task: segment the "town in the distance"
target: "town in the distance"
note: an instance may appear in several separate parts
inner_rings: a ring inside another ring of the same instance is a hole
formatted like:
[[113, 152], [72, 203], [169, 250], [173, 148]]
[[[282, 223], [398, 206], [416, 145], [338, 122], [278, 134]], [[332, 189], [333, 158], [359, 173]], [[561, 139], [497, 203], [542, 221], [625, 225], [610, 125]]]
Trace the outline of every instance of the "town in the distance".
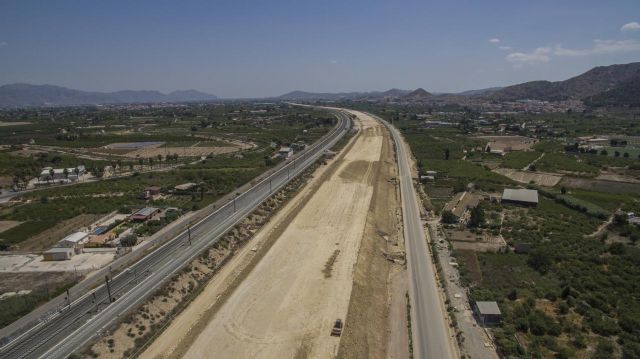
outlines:
[[[458, 4], [459, 14], [444, 4], [405, 4], [438, 24], [438, 40], [426, 31], [416, 38], [409, 29], [429, 28], [429, 22], [401, 22], [400, 14], [418, 20], [404, 8], [377, 3], [366, 8], [329, 2], [325, 5], [291, 5], [310, 26], [295, 32], [301, 21], [280, 3], [248, 10], [236, 5], [185, 5], [191, 12], [160, 3], [144, 8], [145, 19], [112, 14], [113, 4], [104, 4], [105, 19], [122, 19], [124, 29], [141, 28], [126, 38], [83, 4], [60, 10], [7, 6], [15, 31], [0, 23], [0, 68], [0, 103], [0, 358], [386, 358], [390, 359], [457, 358], [640, 358], [640, 61], [627, 61], [640, 52], [640, 23], [586, 26], [583, 19], [619, 19], [640, 8], [632, 3], [600, 8], [598, 17], [582, 8], [574, 20], [547, 14], [568, 14], [564, 4], [504, 5], [524, 25], [544, 11], [547, 26], [573, 42], [578, 36], [565, 22], [616, 40], [595, 40], [583, 48], [549, 44], [527, 52], [513, 43], [549, 35], [547, 30], [521, 32], [512, 20], [498, 20], [476, 6]], [[484, 35], [483, 44], [436, 54], [395, 42], [396, 36], [441, 46], [445, 38], [461, 42], [462, 35], [432, 14], [446, 9], [459, 22], [470, 21], [479, 33], [511, 33], [512, 41]], [[405, 50], [425, 63], [425, 77], [408, 73], [415, 58], [402, 58], [386, 72], [377, 71], [378, 50], [401, 56]], [[384, 27], [374, 35], [379, 49], [355, 40], [365, 19]], [[461, 53], [476, 57], [481, 70], [465, 79], [450, 70], [454, 66], [464, 67]], [[223, 51], [202, 49], [220, 40], [223, 24], [234, 32]], [[443, 71], [462, 83], [507, 84], [502, 86], [447, 87]], [[36, 44], [51, 51], [51, 67], [26, 47]], [[317, 39], [312, 58], [298, 50], [302, 39]], [[53, 14], [62, 19], [54, 30], [35, 24]], [[40, 41], [53, 38], [47, 31], [60, 35], [56, 44], [72, 54], [63, 54]], [[198, 55], [224, 70], [214, 76], [198, 63]], [[130, 76], [110, 77], [88, 71], [95, 65]], [[148, 26], [174, 48], [168, 53], [144, 26]], [[295, 83], [296, 76], [315, 92], [277, 85]], [[326, 91], [350, 81], [361, 91]], [[126, 88], [154, 88], [151, 77], [167, 79], [160, 91]], [[319, 60], [332, 45], [339, 49], [329, 61]], [[182, 87], [189, 78], [198, 90], [168, 90]], [[127, 56], [115, 58], [102, 52], [101, 46]], [[261, 95], [265, 81], [273, 83], [271, 95]], [[93, 89], [81, 87], [84, 78], [96, 79]], [[203, 88], [247, 94], [227, 96]], [[368, 56], [343, 47], [343, 40]], [[353, 24], [340, 22], [362, 12]], [[485, 71], [501, 80], [486, 82]], [[383, 78], [387, 88], [371, 88]], [[211, 78], [219, 87], [201, 86]], [[70, 56], [88, 60], [79, 66]], [[143, 58], [133, 44], [146, 50]], [[130, 12], [142, 14], [136, 3]], [[287, 58], [300, 57], [292, 66]]]

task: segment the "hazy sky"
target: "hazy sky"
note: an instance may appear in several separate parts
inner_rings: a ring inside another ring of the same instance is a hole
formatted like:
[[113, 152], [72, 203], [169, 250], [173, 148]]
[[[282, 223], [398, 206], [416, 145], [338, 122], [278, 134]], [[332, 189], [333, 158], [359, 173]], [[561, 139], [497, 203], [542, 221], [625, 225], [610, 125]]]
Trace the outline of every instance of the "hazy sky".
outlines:
[[19, 82], [60, 85], [85, 90], [155, 89], [165, 92], [193, 88], [225, 97], [255, 97], [277, 95], [293, 90], [326, 91], [382, 90], [394, 87], [408, 89], [423, 87], [429, 91], [446, 92], [505, 85], [536, 79], [559, 80], [576, 75], [594, 66], [640, 61], [640, 0], [520, 1], [400, 1], [307, 0], [287, 1], [162, 1], [61, 1], [2, 0], [0, 4], [0, 84]]

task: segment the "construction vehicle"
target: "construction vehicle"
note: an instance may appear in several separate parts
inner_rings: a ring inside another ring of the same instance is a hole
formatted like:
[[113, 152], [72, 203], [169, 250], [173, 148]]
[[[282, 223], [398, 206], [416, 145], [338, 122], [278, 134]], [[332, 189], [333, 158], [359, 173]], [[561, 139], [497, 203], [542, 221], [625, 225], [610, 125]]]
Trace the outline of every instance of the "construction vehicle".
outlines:
[[343, 328], [343, 324], [341, 319], [337, 319], [335, 322], [333, 327], [331, 331], [331, 336], [341, 336], [342, 328]]

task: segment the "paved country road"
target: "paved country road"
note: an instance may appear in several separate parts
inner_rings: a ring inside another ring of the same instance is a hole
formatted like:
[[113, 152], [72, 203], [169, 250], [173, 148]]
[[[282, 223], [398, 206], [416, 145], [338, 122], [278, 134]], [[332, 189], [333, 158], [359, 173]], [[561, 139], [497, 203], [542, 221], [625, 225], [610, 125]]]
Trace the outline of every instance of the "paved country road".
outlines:
[[187, 231], [183, 232], [112, 278], [107, 286], [103, 284], [72, 302], [69, 306], [15, 338], [0, 349], [0, 358], [65, 358], [97, 336], [120, 317], [138, 305], [176, 272], [216, 241], [237, 223], [249, 214], [263, 201], [287, 183], [290, 179], [299, 174], [336, 143], [349, 130], [351, 122], [349, 116], [340, 111], [332, 111], [338, 119], [338, 125], [327, 135], [293, 159], [286, 165], [211, 214], [193, 226], [190, 232], [191, 242]]
[[415, 358], [434, 358], [443, 359], [455, 357], [455, 345], [449, 333], [449, 328], [445, 318], [446, 308], [441, 299], [431, 258], [430, 249], [427, 244], [425, 231], [421, 220], [418, 201], [413, 184], [409, 160], [404, 141], [396, 128], [378, 117], [373, 116], [385, 124], [390, 131], [396, 145], [399, 169], [407, 263], [409, 278], [409, 291], [411, 307], [411, 320], [413, 353]]

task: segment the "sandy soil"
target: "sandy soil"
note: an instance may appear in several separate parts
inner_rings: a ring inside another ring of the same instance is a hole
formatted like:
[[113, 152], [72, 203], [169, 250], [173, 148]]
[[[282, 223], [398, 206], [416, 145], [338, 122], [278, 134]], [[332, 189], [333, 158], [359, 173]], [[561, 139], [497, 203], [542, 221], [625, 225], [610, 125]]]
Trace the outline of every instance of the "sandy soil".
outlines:
[[4, 220], [0, 221], [0, 233], [10, 229], [22, 223], [23, 222], [18, 221], [8, 220]]
[[[200, 334], [184, 356], [190, 358], [207, 358], [213, 355], [232, 358], [257, 357], [265, 358], [302, 357], [331, 357], [337, 353], [339, 338], [328, 335], [336, 318], [346, 318], [359, 246], [363, 235], [373, 192], [373, 166], [380, 158], [383, 138], [381, 126], [368, 118], [362, 122], [363, 133], [340, 161], [337, 171], [323, 183], [286, 228], [271, 249], [234, 292]], [[340, 251], [329, 269], [330, 275], [326, 279], [326, 267], [336, 250]], [[364, 172], [349, 173], [355, 167]]]
[[25, 125], [31, 124], [31, 122], [6, 122], [0, 121], [0, 127], [10, 126], [14, 126]]
[[83, 253], [72, 256], [70, 260], [62, 261], [44, 261], [42, 256], [34, 254], [18, 255], [4, 255], [0, 256], [0, 272], [38, 272], [61, 271], [71, 271], [88, 272], [105, 266], [113, 260], [115, 252], [99, 252], [97, 253]]
[[528, 184], [532, 181], [536, 184], [549, 187], [553, 187], [562, 179], [562, 175], [546, 173], [521, 171], [513, 169], [502, 168], [498, 168], [493, 171], [500, 174], [501, 174], [515, 181]]
[[[345, 327], [340, 343], [338, 358], [386, 358], [389, 350], [389, 346], [393, 347], [394, 357], [402, 357], [402, 349], [408, 355], [408, 334], [406, 324], [406, 291], [392, 283], [391, 271], [404, 271], [404, 253], [402, 221], [398, 185], [394, 178], [398, 176], [391, 139], [387, 131], [382, 131], [383, 141], [381, 160], [373, 164], [373, 176], [374, 192], [367, 216], [365, 229], [353, 277], [353, 287]], [[350, 171], [341, 175], [347, 178], [357, 178], [357, 174], [366, 172], [369, 161], [354, 161], [347, 167]], [[399, 259], [399, 264], [393, 264], [392, 259]], [[403, 327], [399, 332], [395, 332], [398, 326]], [[401, 303], [394, 303], [393, 298]], [[389, 308], [394, 304], [394, 311]], [[386, 340], [393, 336], [393, 340]]]

